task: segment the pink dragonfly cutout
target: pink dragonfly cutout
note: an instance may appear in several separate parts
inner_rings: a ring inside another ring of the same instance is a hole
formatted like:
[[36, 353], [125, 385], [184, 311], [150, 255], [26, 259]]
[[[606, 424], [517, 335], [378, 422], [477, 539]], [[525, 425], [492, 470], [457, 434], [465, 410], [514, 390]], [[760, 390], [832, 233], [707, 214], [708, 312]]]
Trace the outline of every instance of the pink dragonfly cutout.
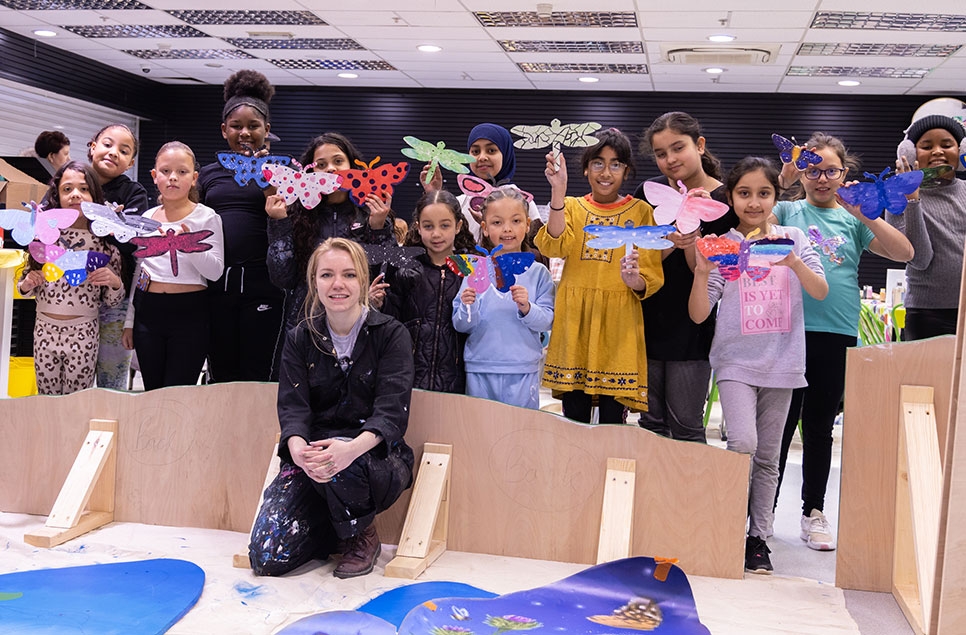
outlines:
[[201, 242], [213, 234], [212, 230], [201, 230], [193, 232], [176, 233], [174, 229], [168, 228], [163, 236], [135, 237], [130, 240], [131, 243], [137, 245], [138, 249], [133, 253], [136, 258], [144, 258], [162, 255], [167, 253], [170, 257], [172, 273], [176, 278], [179, 273], [177, 252], [188, 253], [195, 253], [208, 251], [213, 247], [210, 243]]

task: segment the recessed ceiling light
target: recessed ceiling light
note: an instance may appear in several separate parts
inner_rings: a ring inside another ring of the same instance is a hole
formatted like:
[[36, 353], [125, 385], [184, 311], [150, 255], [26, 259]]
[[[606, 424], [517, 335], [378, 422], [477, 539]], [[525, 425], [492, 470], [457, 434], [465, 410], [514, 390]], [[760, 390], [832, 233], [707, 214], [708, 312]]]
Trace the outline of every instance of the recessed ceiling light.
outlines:
[[224, 66], [220, 63], [214, 62], [208, 62], [203, 65], [210, 68], [221, 68]]
[[585, 83], [595, 83], [599, 81], [599, 78], [590, 76], [584, 76], [578, 78], [578, 81]]
[[438, 52], [442, 50], [441, 47], [435, 45], [425, 44], [417, 47], [419, 51], [430, 53]]
[[709, 41], [717, 43], [722, 43], [734, 41], [736, 38], [735, 36], [723, 34], [715, 34], [717, 35], [712, 35], [707, 38]]
[[725, 72], [725, 69], [718, 67], [710, 67], [704, 69], [703, 68], [704, 72], [711, 74], [720, 74]]
[[349, 72], [338, 73], [338, 77], [346, 79], [353, 79], [358, 78], [358, 74]]
[[40, 37], [54, 37], [58, 34], [55, 31], [46, 29], [38, 29], [33, 31], [34, 34]]
[[842, 80], [836, 83], [841, 86], [850, 87], [859, 86], [862, 82], [855, 80]]

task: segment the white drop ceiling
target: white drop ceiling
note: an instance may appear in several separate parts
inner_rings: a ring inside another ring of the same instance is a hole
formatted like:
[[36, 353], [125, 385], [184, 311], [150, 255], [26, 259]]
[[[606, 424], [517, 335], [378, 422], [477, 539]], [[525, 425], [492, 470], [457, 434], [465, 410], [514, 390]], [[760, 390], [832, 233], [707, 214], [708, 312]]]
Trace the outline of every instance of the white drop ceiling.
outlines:
[[[236, 69], [252, 68], [263, 72], [276, 85], [295, 85], [483, 89], [522, 89], [863, 94], [962, 94], [966, 86], [966, 4], [934, 3], [936, 13], [914, 11], [921, 6], [904, 0], [853, 1], [687, 0], [677, 4], [627, 0], [560, 0], [546, 4], [521, 0], [364, 0], [358, 3], [317, 0], [0, 0], [0, 27], [162, 83], [219, 84]], [[703, 70], [712, 63], [675, 63], [665, 60], [661, 50], [698, 47], [755, 48], [777, 51], [764, 63], [720, 62], [724, 72], [713, 76]], [[720, 33], [736, 37], [731, 44], [712, 44], [707, 38]], [[40, 28], [56, 31], [56, 37], [40, 38], [33, 33]], [[434, 44], [443, 50], [424, 54], [416, 46]], [[837, 85], [846, 78], [862, 82], [853, 88]], [[595, 84], [577, 81], [587, 76], [599, 79]], [[515, 20], [515, 26], [500, 26], [503, 19]], [[358, 75], [352, 79], [338, 77], [347, 71]], [[937, 13], [950, 8], [962, 13]]]

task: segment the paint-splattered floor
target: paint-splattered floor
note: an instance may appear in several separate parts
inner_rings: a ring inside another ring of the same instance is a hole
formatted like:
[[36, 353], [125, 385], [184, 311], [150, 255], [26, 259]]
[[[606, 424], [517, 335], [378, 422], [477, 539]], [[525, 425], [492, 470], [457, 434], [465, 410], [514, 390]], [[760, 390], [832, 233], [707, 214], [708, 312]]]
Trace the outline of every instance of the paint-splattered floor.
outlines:
[[[406, 582], [381, 576], [385, 565], [393, 557], [394, 547], [386, 546], [372, 575], [350, 580], [337, 580], [331, 575], [335, 561], [310, 564], [283, 578], [257, 578], [248, 570], [232, 568], [232, 554], [245, 548], [247, 536], [235, 532], [116, 523], [50, 550], [33, 548], [22, 541], [23, 534], [40, 527], [45, 519], [34, 516], [0, 513], [0, 573], [35, 569], [164, 557], [185, 559], [196, 563], [206, 571], [205, 589], [197, 605], [168, 632], [175, 635], [268, 634], [304, 616], [332, 609], [353, 609], [382, 592]], [[846, 609], [842, 591], [833, 586], [799, 578], [747, 576], [743, 581], [690, 577], [701, 621], [716, 635], [760, 633], [801, 633], [803, 628], [825, 635], [856, 634], [860, 633]], [[500, 594], [541, 586], [582, 570], [582, 565], [453, 552], [446, 553], [420, 579], [465, 582]]]

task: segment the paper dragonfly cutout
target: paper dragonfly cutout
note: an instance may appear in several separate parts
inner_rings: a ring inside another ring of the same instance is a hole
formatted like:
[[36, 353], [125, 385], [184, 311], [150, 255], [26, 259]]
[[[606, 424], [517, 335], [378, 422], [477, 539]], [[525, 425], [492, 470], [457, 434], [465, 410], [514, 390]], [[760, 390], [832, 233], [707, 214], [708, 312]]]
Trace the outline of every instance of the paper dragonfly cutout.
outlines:
[[29, 210], [7, 209], [0, 210], [0, 227], [12, 231], [11, 235], [16, 242], [23, 246], [27, 246], [36, 239], [42, 243], [49, 245], [54, 243], [59, 239], [61, 230], [70, 227], [80, 214], [77, 210], [60, 208], [41, 210], [35, 201], [21, 204]]
[[838, 265], [844, 263], [844, 257], [838, 254], [838, 248], [846, 243], [848, 239], [838, 235], [825, 238], [816, 225], [811, 225], [808, 229], [808, 237], [811, 245], [814, 249], [822, 251], [829, 259], [833, 263]]
[[70, 251], [58, 245], [48, 245], [35, 241], [29, 244], [28, 248], [30, 253], [37, 262], [43, 263], [42, 272], [47, 282], [53, 282], [63, 277], [70, 286], [78, 286], [86, 280], [89, 273], [107, 265], [109, 261], [109, 256], [100, 252], [89, 250]]
[[795, 142], [777, 134], [772, 134], [772, 142], [779, 151], [779, 155], [783, 164], [794, 163], [797, 170], [805, 170], [810, 164], [818, 164], [822, 162], [822, 157], [813, 152], [798, 146]]
[[168, 228], [163, 236], [134, 237], [129, 241], [139, 247], [133, 255], [138, 258], [144, 258], [162, 255], [168, 253], [170, 258], [172, 273], [176, 278], [179, 274], [178, 263], [178, 252], [189, 253], [205, 252], [211, 249], [212, 245], [203, 241], [214, 233], [210, 230], [201, 230], [193, 232], [185, 232], [176, 234], [174, 229]]
[[439, 165], [458, 174], [464, 174], [470, 171], [464, 164], [474, 163], [477, 159], [471, 155], [452, 150], [445, 149], [445, 142], [439, 141], [435, 145], [412, 136], [407, 136], [402, 139], [411, 147], [400, 150], [404, 155], [412, 159], [430, 162], [430, 166], [425, 178], [427, 184], [431, 182]]
[[535, 260], [535, 255], [530, 252], [517, 252], [502, 254], [496, 253], [503, 249], [503, 245], [499, 245], [488, 253], [483, 247], [476, 246], [482, 256], [462, 254], [455, 254], [447, 258], [446, 263], [450, 270], [462, 277], [466, 277], [468, 281], [468, 286], [479, 294], [484, 292], [491, 284], [500, 291], [506, 293], [516, 282], [516, 276], [525, 272], [532, 266]]
[[523, 149], [534, 149], [552, 147], [555, 155], [559, 154], [561, 146], [572, 147], [585, 147], [595, 145], [599, 140], [592, 134], [601, 128], [601, 124], [594, 122], [562, 124], [559, 119], [553, 119], [548, 127], [544, 124], [526, 125], [518, 125], [511, 128], [512, 133], [523, 138], [514, 141], [514, 146]]
[[907, 206], [907, 195], [918, 189], [925, 175], [921, 170], [899, 173], [889, 178], [890, 167], [877, 176], [866, 172], [865, 177], [875, 179], [871, 182], [863, 182], [839, 188], [838, 193], [842, 200], [851, 205], [859, 207], [863, 215], [871, 219], [878, 218], [884, 209], [895, 215], [902, 214]]
[[955, 181], [955, 169], [949, 165], [939, 165], [939, 166], [923, 168], [919, 171], [923, 172], [923, 179], [920, 185], [920, 189], [933, 189], [950, 185]]
[[372, 196], [379, 198], [385, 193], [390, 196], [394, 193], [394, 185], [405, 179], [409, 172], [410, 166], [406, 161], [393, 164], [386, 164], [376, 167], [381, 158], [378, 156], [367, 164], [357, 159], [354, 162], [363, 169], [353, 169], [343, 170], [336, 173], [343, 178], [340, 188], [348, 191], [355, 205], [360, 206], [365, 204], [367, 197]]
[[343, 177], [339, 175], [321, 171], [307, 172], [299, 165], [297, 170], [285, 165], [275, 164], [266, 164], [262, 169], [262, 175], [266, 181], [277, 189], [277, 193], [282, 197], [287, 205], [293, 204], [296, 200], [300, 200], [305, 209], [312, 209], [320, 203], [325, 195], [330, 194], [339, 189], [343, 181]]
[[278, 155], [269, 155], [258, 157], [231, 152], [222, 152], [217, 154], [218, 161], [223, 167], [234, 172], [234, 178], [237, 184], [241, 186], [247, 185], [253, 179], [260, 188], [267, 188], [269, 183], [263, 174], [264, 167], [270, 163], [281, 165], [289, 165], [291, 161], [290, 157]]
[[632, 221], [627, 221], [623, 227], [614, 225], [588, 225], [583, 228], [585, 232], [594, 237], [586, 242], [586, 246], [595, 249], [614, 249], [623, 246], [628, 254], [632, 251], [635, 245], [644, 249], [662, 249], [674, 246], [672, 242], [663, 237], [675, 231], [675, 227], [669, 224], [654, 226], [633, 226]]
[[644, 186], [645, 196], [650, 203], [655, 206], [654, 215], [655, 222], [662, 224], [669, 224], [676, 221], [677, 230], [683, 233], [690, 233], [699, 228], [701, 221], [710, 221], [718, 219], [728, 212], [729, 208], [727, 204], [708, 198], [687, 196], [687, 189], [683, 182], [677, 181], [680, 191], [657, 182], [645, 181]]
[[[486, 199], [493, 191], [500, 188], [494, 187], [489, 183], [472, 175], [460, 174], [457, 178], [458, 184], [462, 192], [466, 195], [469, 200], [469, 207], [473, 212], [481, 213]], [[533, 201], [533, 194], [522, 190], [517, 190], [528, 203]]]
[[81, 209], [86, 218], [90, 219], [91, 231], [98, 236], [105, 236], [112, 235], [120, 242], [126, 243], [135, 236], [152, 233], [158, 230], [162, 226], [159, 221], [141, 216], [124, 214], [109, 206], [85, 201], [81, 203]]
[[696, 247], [707, 259], [718, 265], [719, 271], [724, 279], [730, 281], [737, 280], [742, 273], [747, 273], [748, 277], [757, 282], [765, 279], [769, 274], [771, 265], [787, 256], [795, 248], [793, 239], [774, 236], [766, 236], [757, 240], [751, 240], [760, 230], [756, 230], [739, 242], [725, 236], [717, 237], [713, 236], [698, 238]]

